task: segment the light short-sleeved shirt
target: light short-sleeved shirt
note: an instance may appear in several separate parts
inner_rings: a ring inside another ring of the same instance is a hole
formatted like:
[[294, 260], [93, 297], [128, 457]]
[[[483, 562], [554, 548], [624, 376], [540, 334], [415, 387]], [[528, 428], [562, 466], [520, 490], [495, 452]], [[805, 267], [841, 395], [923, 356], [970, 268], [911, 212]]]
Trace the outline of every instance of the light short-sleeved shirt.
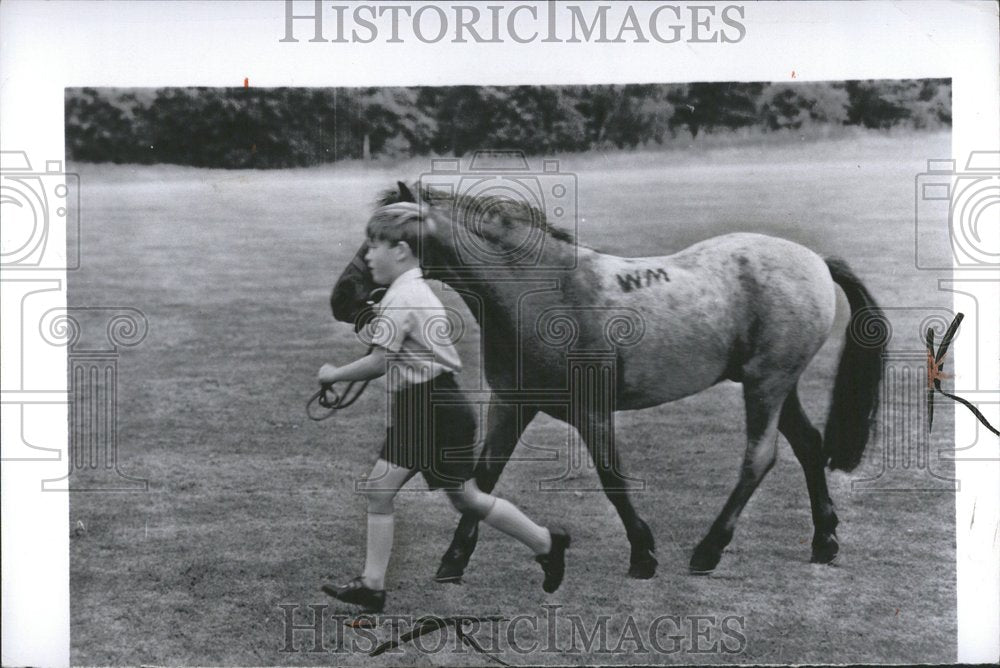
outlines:
[[414, 268], [403, 273], [394, 280], [377, 306], [376, 317], [358, 333], [364, 343], [382, 347], [391, 354], [387, 374], [387, 383], [389, 391], [397, 391], [416, 384], [429, 381], [444, 372], [457, 372], [461, 370], [461, 361], [449, 335], [451, 328], [444, 306], [425, 281], [419, 268]]

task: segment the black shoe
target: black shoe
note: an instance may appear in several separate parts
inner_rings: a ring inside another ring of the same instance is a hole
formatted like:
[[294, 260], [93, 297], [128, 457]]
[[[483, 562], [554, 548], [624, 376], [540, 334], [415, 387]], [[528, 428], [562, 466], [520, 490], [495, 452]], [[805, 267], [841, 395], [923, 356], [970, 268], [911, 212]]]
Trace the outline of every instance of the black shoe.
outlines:
[[536, 556], [535, 560], [542, 566], [544, 572], [543, 589], [546, 593], [553, 593], [558, 589], [563, 579], [565, 568], [565, 553], [570, 543], [570, 536], [563, 529], [550, 529], [551, 543], [550, 551], [546, 554]]
[[339, 587], [324, 584], [321, 588], [323, 592], [341, 601], [361, 606], [365, 612], [377, 613], [382, 611], [385, 603], [385, 591], [372, 589], [366, 586], [361, 577], [357, 577], [346, 584]]

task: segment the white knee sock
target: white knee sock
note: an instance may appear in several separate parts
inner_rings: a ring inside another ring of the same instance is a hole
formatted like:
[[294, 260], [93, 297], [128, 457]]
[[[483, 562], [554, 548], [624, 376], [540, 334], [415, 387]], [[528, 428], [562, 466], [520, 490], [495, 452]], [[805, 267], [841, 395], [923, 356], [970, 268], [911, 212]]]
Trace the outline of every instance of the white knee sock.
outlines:
[[548, 553], [551, 548], [551, 537], [548, 529], [535, 523], [511, 503], [501, 498], [494, 497], [495, 501], [492, 507], [483, 520], [489, 525], [515, 538], [530, 548], [536, 555]]
[[381, 590], [385, 588], [384, 583], [385, 575], [391, 555], [393, 541], [394, 521], [393, 514], [385, 514], [367, 513], [367, 540], [365, 568], [362, 578], [366, 585], [372, 589]]

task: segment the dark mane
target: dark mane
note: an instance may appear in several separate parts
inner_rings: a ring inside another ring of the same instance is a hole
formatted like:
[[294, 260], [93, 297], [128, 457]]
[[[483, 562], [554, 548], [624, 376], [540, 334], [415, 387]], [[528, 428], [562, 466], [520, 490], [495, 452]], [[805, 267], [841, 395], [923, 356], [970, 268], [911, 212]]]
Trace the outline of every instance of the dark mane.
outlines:
[[[457, 211], [488, 212], [503, 227], [521, 226], [542, 229], [553, 239], [572, 244], [577, 243], [573, 233], [550, 224], [547, 220], [544, 212], [521, 201], [506, 197], [486, 195], [474, 196], [461, 194], [457, 196], [443, 191], [426, 187], [421, 190], [420, 200], [433, 208], [443, 203]], [[374, 205], [378, 207], [405, 201], [398, 188], [389, 188], [380, 193]], [[482, 226], [483, 218], [463, 215], [461, 222], [471, 231], [481, 236], [485, 231]], [[478, 223], [473, 226], [468, 226], [471, 221]], [[413, 186], [413, 191], [417, 192], [417, 187]]]

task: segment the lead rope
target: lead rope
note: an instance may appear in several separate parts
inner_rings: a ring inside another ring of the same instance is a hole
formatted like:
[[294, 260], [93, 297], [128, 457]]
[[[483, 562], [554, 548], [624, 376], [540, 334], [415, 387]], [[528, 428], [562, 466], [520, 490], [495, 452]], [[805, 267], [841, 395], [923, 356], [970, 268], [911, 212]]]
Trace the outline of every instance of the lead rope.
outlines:
[[493, 655], [480, 645], [477, 640], [468, 634], [464, 628], [466, 623], [486, 621], [509, 621], [506, 617], [492, 616], [481, 618], [469, 616], [447, 617], [440, 617], [429, 615], [417, 619], [415, 629], [401, 635], [398, 640], [391, 640], [383, 643], [376, 647], [370, 652], [369, 656], [378, 656], [433, 631], [445, 629], [450, 626], [455, 629], [457, 638], [463, 643], [490, 661], [502, 666], [513, 668], [512, 665]]
[[[333, 416], [337, 410], [347, 408], [357, 401], [366, 388], [369, 382], [367, 380], [362, 382], [352, 394], [352, 390], [356, 387], [357, 381], [350, 381], [342, 395], [334, 389], [334, 384], [322, 384], [320, 389], [309, 398], [306, 404], [306, 414], [311, 420], [319, 422], [327, 419]], [[386, 288], [380, 287], [372, 290], [365, 304], [370, 309], [377, 305], [386, 292]], [[313, 408], [314, 403], [327, 411], [324, 413], [317, 413]], [[374, 343], [368, 347], [366, 355], [370, 355], [374, 347]], [[359, 258], [354, 258], [352, 264], [356, 263]], [[333, 399], [328, 398], [332, 393]], [[366, 269], [362, 265], [361, 270]]]
[[959, 326], [964, 318], [964, 313], [958, 313], [944, 334], [939, 348], [936, 354], [934, 348], [934, 333], [932, 328], [927, 329], [926, 336], [928, 373], [927, 386], [927, 396], [928, 430], [930, 431], [933, 425], [934, 403], [934, 393], [937, 392], [967, 407], [979, 421], [993, 434], [1000, 436], [1000, 432], [991, 425], [980, 411], [970, 402], [953, 394], [943, 391], [941, 387], [941, 380], [950, 376], [943, 373], [944, 365], [944, 359]]
[[[322, 384], [320, 389], [310, 397], [306, 404], [306, 413], [311, 420], [319, 422], [327, 419], [333, 416], [337, 410], [347, 408], [357, 401], [366, 388], [369, 382], [367, 380], [362, 382], [352, 394], [352, 392], [359, 381], [350, 381], [342, 394], [336, 391], [333, 383]], [[314, 403], [325, 409], [326, 413], [318, 413], [313, 408]], [[371, 353], [373, 346], [369, 346], [366, 355]], [[332, 401], [328, 395], [333, 395]]]

